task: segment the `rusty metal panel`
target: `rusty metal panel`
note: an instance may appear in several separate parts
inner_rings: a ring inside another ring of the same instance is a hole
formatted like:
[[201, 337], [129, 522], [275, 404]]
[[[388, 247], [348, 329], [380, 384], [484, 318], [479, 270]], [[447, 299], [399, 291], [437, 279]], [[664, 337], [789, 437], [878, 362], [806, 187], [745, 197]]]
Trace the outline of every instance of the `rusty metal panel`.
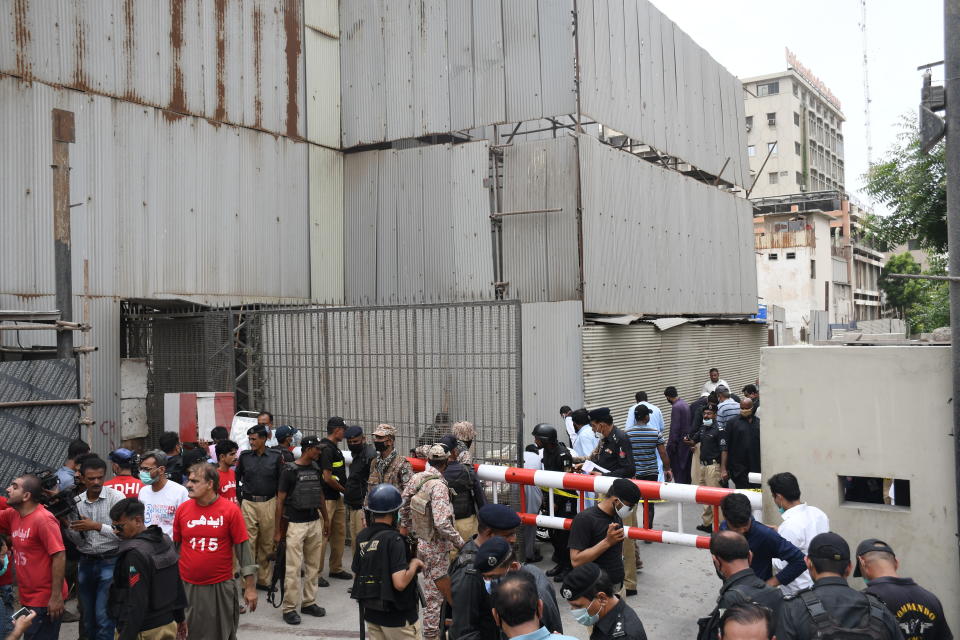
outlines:
[[43, 83], [99, 94], [217, 121], [261, 129], [294, 138], [305, 136], [305, 109], [302, 0], [104, 0], [66, 3], [41, 0], [17, 0], [5, 3], [0, 12], [0, 72]]
[[580, 137], [580, 165], [583, 209], [584, 311], [611, 314], [640, 313], [659, 315], [679, 314], [751, 314], [756, 312], [756, 280], [752, 238], [748, 233], [752, 218], [750, 202], [672, 171], [666, 170], [626, 152], [617, 150], [585, 135]]
[[[76, 113], [76, 142], [71, 147], [71, 204], [74, 256], [74, 292], [82, 291], [82, 258], [90, 259], [90, 291], [97, 295], [131, 297], [193, 297], [197, 300], [309, 298], [309, 221], [306, 144], [244, 128], [220, 126], [198, 118], [169, 118], [169, 113], [113, 99], [0, 77], [0, 101], [6, 108], [1, 130], [7, 143], [0, 147], [0, 165], [11, 168], [0, 177], [0, 275], [0, 292], [27, 295], [53, 293], [52, 248], [51, 145], [36, 142], [49, 139], [53, 107]], [[284, 260], [256, 259], [256, 255], [285, 256]]]

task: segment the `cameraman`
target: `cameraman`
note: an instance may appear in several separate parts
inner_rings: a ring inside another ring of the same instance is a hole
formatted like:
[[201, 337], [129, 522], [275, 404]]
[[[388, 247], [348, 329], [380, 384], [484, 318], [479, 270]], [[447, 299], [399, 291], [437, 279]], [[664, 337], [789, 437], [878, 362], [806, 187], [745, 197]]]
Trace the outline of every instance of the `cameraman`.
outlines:
[[19, 592], [20, 605], [36, 610], [37, 616], [25, 636], [32, 640], [54, 640], [58, 638], [66, 593], [66, 585], [64, 581], [65, 550], [57, 519], [38, 501], [41, 494], [41, 481], [36, 475], [29, 474], [13, 479], [7, 489], [9, 508], [0, 512], [0, 533], [10, 534], [12, 539]]
[[80, 468], [82, 481], [86, 490], [76, 505], [77, 519], [70, 519], [65, 533], [75, 545], [80, 555], [78, 563], [78, 594], [83, 611], [83, 621], [88, 640], [113, 640], [115, 623], [108, 617], [107, 604], [119, 541], [111, 525], [110, 511], [115, 504], [124, 499], [124, 494], [113, 488], [103, 486], [107, 463], [98, 457], [89, 456], [83, 459]]

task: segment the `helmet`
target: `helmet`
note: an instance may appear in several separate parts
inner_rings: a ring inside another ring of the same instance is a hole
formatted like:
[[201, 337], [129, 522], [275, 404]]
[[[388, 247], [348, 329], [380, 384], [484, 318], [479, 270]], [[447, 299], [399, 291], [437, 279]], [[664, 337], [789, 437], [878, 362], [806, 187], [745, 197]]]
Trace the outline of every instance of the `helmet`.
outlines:
[[373, 487], [368, 494], [368, 503], [367, 510], [373, 513], [382, 514], [386, 514], [398, 511], [402, 503], [402, 499], [400, 491], [392, 484], [388, 483], [382, 483]]
[[545, 423], [540, 423], [535, 426], [533, 430], [532, 435], [536, 438], [552, 442], [557, 442], [557, 432], [556, 428], [549, 424]]

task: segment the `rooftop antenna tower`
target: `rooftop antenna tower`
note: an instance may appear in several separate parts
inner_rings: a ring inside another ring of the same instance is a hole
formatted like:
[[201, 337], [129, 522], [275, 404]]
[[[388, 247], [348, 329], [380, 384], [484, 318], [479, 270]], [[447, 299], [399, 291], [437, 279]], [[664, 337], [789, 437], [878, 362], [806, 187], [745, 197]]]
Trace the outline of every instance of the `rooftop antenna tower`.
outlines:
[[871, 123], [870, 113], [871, 109], [871, 103], [869, 83], [868, 64], [867, 26], [866, 19], [866, 0], [860, 0], [861, 9], [860, 30], [861, 29], [863, 57], [862, 63], [864, 96], [864, 127], [866, 142], [866, 150], [868, 167], [872, 165], [872, 150]]

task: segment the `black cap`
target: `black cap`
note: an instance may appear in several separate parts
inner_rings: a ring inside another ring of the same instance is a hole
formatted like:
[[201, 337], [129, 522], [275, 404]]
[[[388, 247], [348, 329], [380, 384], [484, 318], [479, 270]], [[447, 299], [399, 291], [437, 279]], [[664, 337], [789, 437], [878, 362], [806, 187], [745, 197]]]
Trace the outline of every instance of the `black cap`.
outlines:
[[601, 577], [602, 570], [596, 563], [587, 563], [574, 568], [566, 574], [563, 580], [560, 593], [565, 600], [570, 601], [577, 599], [588, 593]]
[[364, 435], [363, 429], [359, 426], [351, 426], [346, 429], [344, 436], [348, 439], [355, 438]]
[[500, 531], [508, 531], [516, 528], [521, 525], [521, 519], [513, 508], [503, 504], [496, 504], [488, 503], [479, 509], [477, 515], [480, 522], [489, 528]]
[[445, 445], [449, 451], [457, 450], [457, 438], [451, 434], [445, 434], [439, 441], [439, 443]]
[[[884, 552], [889, 554], [895, 558], [895, 554], [892, 548], [885, 542], [881, 540], [873, 538], [868, 538], [859, 543], [856, 552], [856, 556], [861, 556], [871, 552]], [[854, 577], [861, 577], [859, 561], [855, 565], [853, 573]]]
[[640, 490], [634, 482], [624, 478], [619, 478], [614, 480], [608, 492], [609, 495], [619, 498], [622, 501], [631, 505], [635, 505], [639, 503], [642, 497]]
[[320, 439], [316, 436], [311, 435], [303, 438], [300, 443], [301, 450], [306, 450], [307, 448], [320, 447]]
[[494, 536], [484, 543], [478, 550], [474, 560], [473, 567], [479, 573], [485, 573], [495, 569], [506, 561], [512, 553], [512, 547], [506, 539], [498, 536]]
[[247, 435], [256, 435], [262, 437], [267, 438], [268, 431], [266, 426], [261, 424], [257, 424], [250, 427], [247, 431]]
[[811, 558], [816, 558], [840, 561], [850, 561], [850, 551], [848, 543], [839, 535], [833, 532], [826, 532], [816, 535], [809, 544], [807, 556]]
[[328, 427], [346, 427], [344, 419], [337, 416], [335, 416], [328, 419], [327, 424]]
[[613, 422], [611, 413], [609, 408], [605, 407], [590, 410], [588, 414], [591, 421], [597, 421], [609, 424]]

